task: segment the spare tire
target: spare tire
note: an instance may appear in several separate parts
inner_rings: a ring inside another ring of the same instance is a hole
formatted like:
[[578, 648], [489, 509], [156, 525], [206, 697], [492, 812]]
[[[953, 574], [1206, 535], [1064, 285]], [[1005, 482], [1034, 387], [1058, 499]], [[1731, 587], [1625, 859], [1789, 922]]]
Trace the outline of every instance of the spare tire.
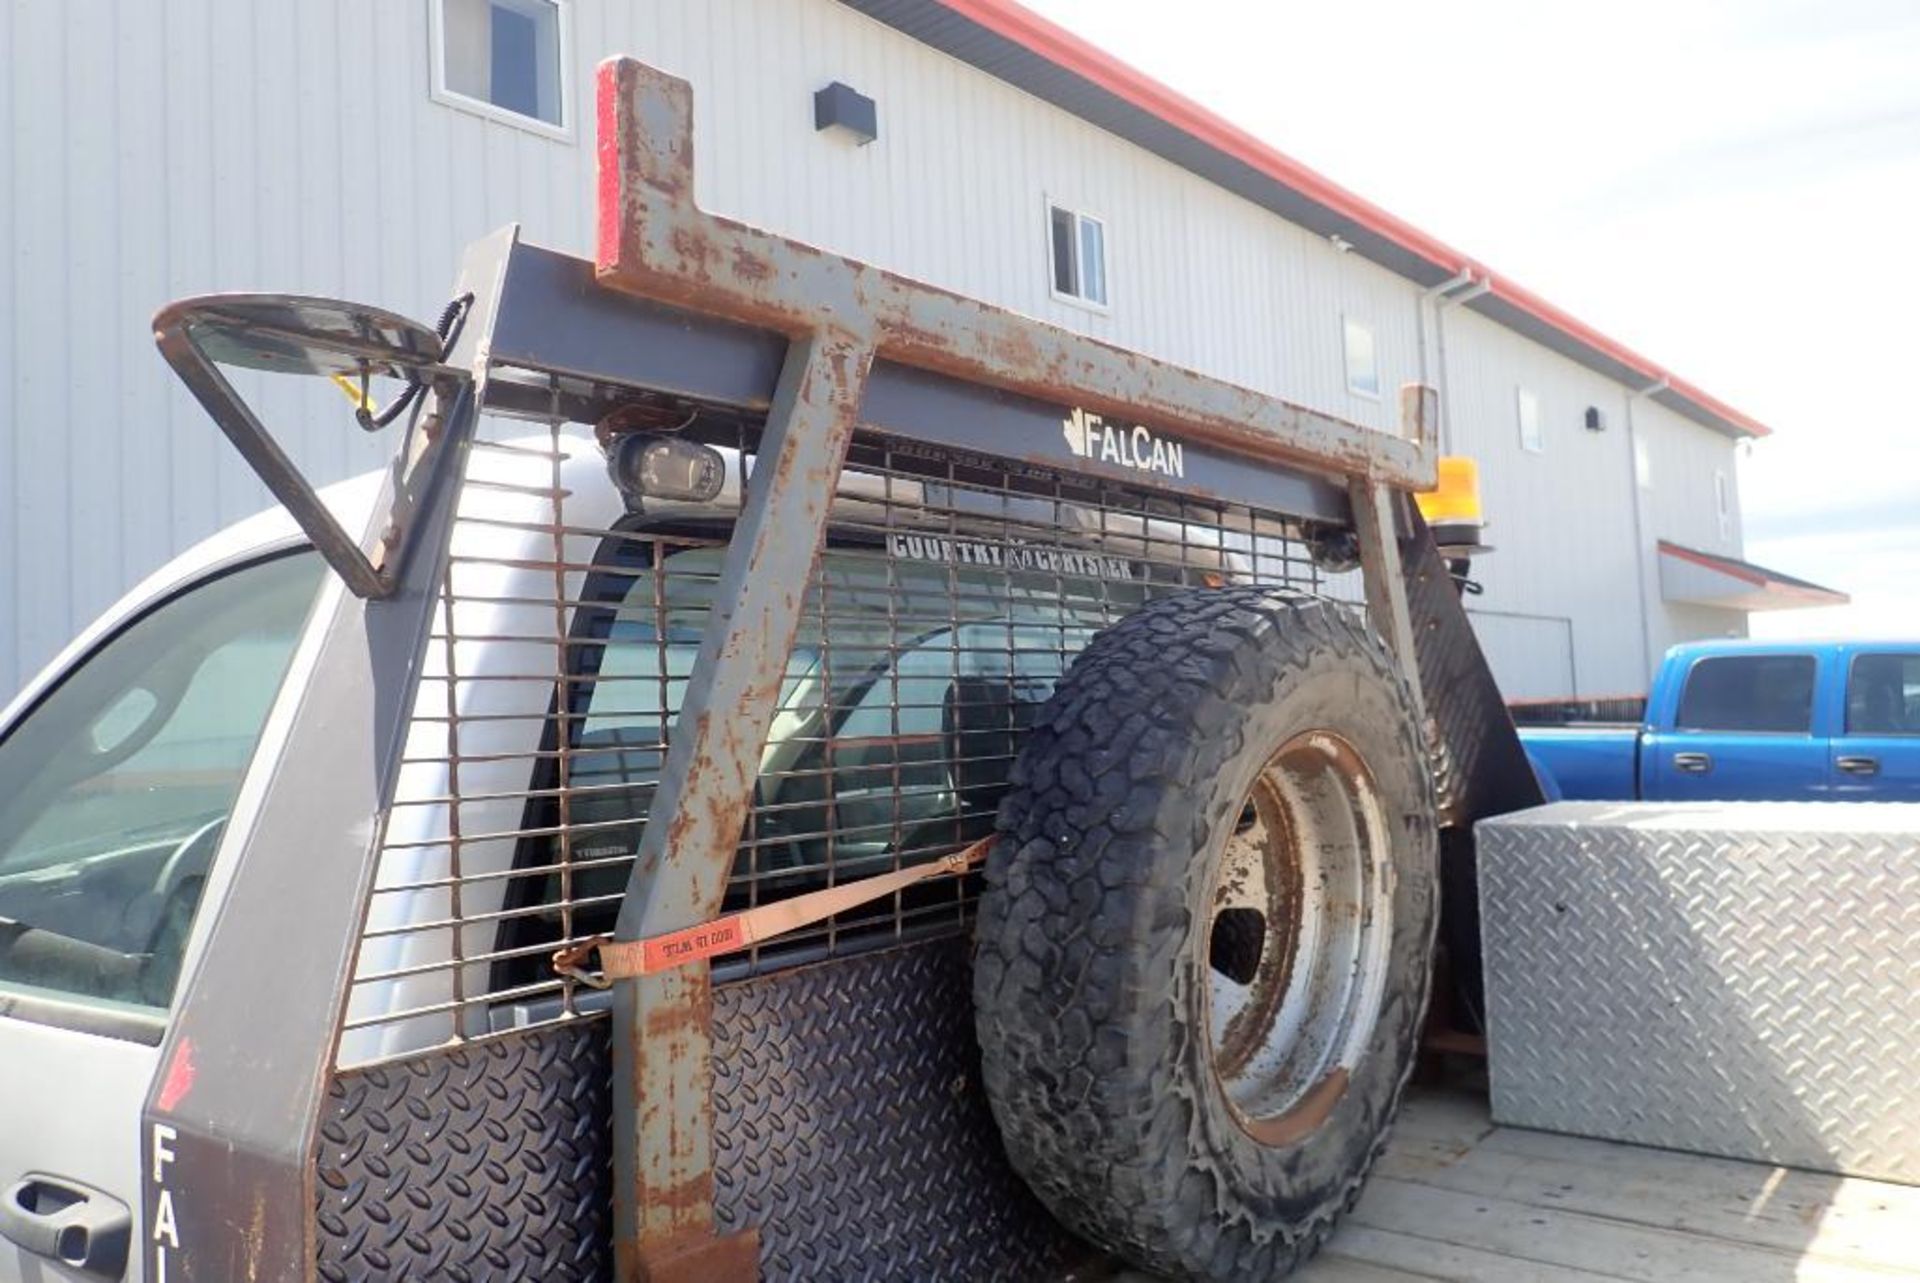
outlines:
[[1149, 605], [1098, 636], [1072, 667], [1029, 731], [1012, 774], [980, 906], [974, 1000], [986, 1089], [1013, 1163], [1054, 1214], [1097, 1244], [1152, 1272], [1208, 1280], [1279, 1279], [1310, 1256], [1355, 1197], [1382, 1144], [1410, 1069], [1427, 994], [1436, 917], [1436, 827], [1431, 781], [1412, 697], [1393, 659], [1343, 607], [1275, 589], [1235, 587], [1178, 594]]

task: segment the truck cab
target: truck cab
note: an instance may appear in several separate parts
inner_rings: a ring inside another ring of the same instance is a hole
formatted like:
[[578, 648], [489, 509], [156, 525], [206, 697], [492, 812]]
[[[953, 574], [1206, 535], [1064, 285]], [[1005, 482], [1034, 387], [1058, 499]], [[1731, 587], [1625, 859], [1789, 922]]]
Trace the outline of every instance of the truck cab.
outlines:
[[1783, 800], [1920, 801], [1920, 642], [1787, 642], [1743, 640], [1688, 643], [1671, 649], [1654, 681], [1643, 724], [1637, 728], [1580, 727], [1524, 730], [1523, 738], [1540, 771], [1569, 799], [1688, 801]]

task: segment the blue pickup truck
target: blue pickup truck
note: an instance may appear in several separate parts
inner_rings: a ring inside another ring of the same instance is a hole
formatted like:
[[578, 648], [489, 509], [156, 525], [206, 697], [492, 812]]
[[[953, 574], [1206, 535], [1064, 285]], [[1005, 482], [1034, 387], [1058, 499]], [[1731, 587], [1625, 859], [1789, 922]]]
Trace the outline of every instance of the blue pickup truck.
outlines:
[[1548, 795], [1580, 800], [1827, 800], [1920, 801], [1920, 643], [1794, 643], [1714, 640], [1677, 646], [1668, 653], [1652, 687], [1642, 725], [1523, 729], [1522, 737]]

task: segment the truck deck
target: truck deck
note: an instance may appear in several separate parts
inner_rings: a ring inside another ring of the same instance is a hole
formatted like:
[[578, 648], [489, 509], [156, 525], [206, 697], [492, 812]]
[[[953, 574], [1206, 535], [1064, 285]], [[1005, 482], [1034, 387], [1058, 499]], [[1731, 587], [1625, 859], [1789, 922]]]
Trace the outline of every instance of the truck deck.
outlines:
[[1533, 1283], [1540, 1280], [1722, 1280], [1756, 1283], [1784, 1280], [1885, 1280], [1920, 1276], [1920, 1188], [1504, 1127], [1491, 1122], [1484, 1093], [1465, 1086], [1413, 1088], [1365, 1193], [1316, 1261], [1298, 1275], [1302, 1283], [1397, 1283], [1404, 1280], [1469, 1279], [1484, 1283]]

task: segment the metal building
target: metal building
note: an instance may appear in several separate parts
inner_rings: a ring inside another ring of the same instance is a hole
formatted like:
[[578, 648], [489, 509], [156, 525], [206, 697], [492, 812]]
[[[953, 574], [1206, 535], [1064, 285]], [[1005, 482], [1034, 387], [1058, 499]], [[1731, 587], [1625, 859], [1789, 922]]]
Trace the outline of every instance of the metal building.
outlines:
[[[6, 83], [0, 97], [0, 441], [0, 691], [12, 691], [100, 608], [174, 552], [268, 500], [162, 368], [143, 321], [168, 298], [216, 289], [265, 288], [354, 296], [430, 320], [444, 300], [463, 243], [512, 220], [529, 240], [580, 253], [593, 244], [593, 65], [627, 51], [694, 82], [704, 207], [1379, 428], [1395, 424], [1395, 388], [1418, 379], [1441, 387], [1446, 448], [1479, 458], [1496, 555], [1481, 564], [1475, 622], [1510, 698], [1636, 694], [1670, 642], [1744, 631], [1747, 611], [1838, 596], [1743, 562], [1734, 447], [1767, 429], [1494, 273], [1006, 0], [333, 0], [299, 5], [248, 0], [29, 0], [0, 7]], [[383, 457], [334, 404], [253, 388], [311, 475], [343, 478]]]

